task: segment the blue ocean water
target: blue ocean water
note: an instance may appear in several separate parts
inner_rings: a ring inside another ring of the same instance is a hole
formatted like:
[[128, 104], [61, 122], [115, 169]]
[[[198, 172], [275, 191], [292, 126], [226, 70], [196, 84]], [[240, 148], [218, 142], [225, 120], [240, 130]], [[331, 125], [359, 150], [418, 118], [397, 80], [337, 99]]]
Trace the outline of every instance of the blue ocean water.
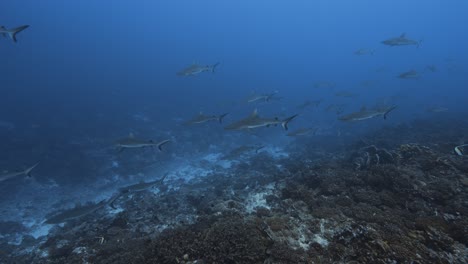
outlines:
[[[46, 193], [57, 189], [84, 188], [82, 194], [72, 195], [71, 200], [91, 201], [110, 194], [113, 187], [159, 176], [200, 158], [227, 152], [238, 145], [258, 144], [283, 151], [297, 139], [289, 137], [280, 127], [270, 126], [254, 133], [224, 131], [223, 126], [249, 116], [256, 108], [261, 116], [285, 118], [294, 114], [300, 114], [289, 126], [291, 130], [315, 126], [318, 135], [336, 137], [330, 141], [342, 140], [343, 135], [359, 136], [373, 130], [409, 123], [416, 119], [436, 120], [454, 117], [465, 123], [468, 79], [468, 34], [466, 29], [468, 2], [455, 0], [445, 1], [372, 1], [368, 0], [346, 1], [218, 1], [213, 0], [135, 1], [95, 1], [17, 0], [0, 3], [1, 25], [11, 28], [26, 24], [30, 27], [17, 34], [17, 44], [7, 37], [0, 36], [0, 139], [0, 170], [23, 169], [40, 161], [32, 181], [19, 177], [0, 184], [2, 201], [34, 199], [36, 190], [40, 190], [45, 211], [52, 212], [51, 200], [67, 199], [65, 191], [57, 191], [57, 196], [47, 197]], [[114, 142], [130, 134], [153, 141], [172, 140], [161, 152], [126, 150], [120, 154], [114, 147]], [[398, 106], [385, 120], [379, 117], [352, 124], [340, 121], [337, 117], [381, 105]], [[200, 112], [212, 115], [228, 114], [221, 125], [214, 122], [197, 126], [186, 126], [182, 124]], [[214, 73], [203, 72], [194, 76], [180, 77], [176, 73], [195, 63], [205, 65], [219, 64]], [[403, 35], [419, 44], [391, 47], [380, 42]], [[267, 102], [247, 103], [249, 95], [273, 93], [277, 98]], [[8, 217], [1, 221], [24, 220], [23, 212], [6, 209]], [[31, 229], [41, 229], [45, 215], [33, 215], [29, 220], [37, 218]], [[411, 70], [417, 71], [417, 78], [403, 79], [397, 76]], [[321, 100], [317, 107], [298, 108], [303, 102]], [[150, 173], [146, 170], [154, 164], [158, 168]], [[107, 190], [102, 193], [91, 191], [98, 187]], [[354, 54], [362, 48], [364, 55]]]

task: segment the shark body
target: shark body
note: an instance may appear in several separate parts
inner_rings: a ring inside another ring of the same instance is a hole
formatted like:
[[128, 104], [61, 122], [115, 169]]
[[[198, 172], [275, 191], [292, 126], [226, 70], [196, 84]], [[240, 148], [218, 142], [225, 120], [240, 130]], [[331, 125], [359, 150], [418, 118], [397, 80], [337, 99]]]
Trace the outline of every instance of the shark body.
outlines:
[[184, 123], [189, 125], [194, 124], [199, 124], [211, 121], [217, 121], [220, 123], [222, 123], [223, 119], [229, 113], [225, 113], [218, 116], [214, 115], [204, 115], [201, 111], [198, 115], [192, 119]]
[[403, 46], [414, 45], [418, 47], [420, 46], [421, 42], [422, 41], [417, 41], [407, 38], [405, 32], [398, 37], [395, 37], [387, 39], [381, 42], [382, 44], [393, 47], [394, 46]]
[[391, 107], [387, 107], [370, 110], [363, 108], [360, 111], [339, 117], [339, 120], [344, 121], [350, 122], [357, 121], [361, 121], [381, 116], [385, 119], [387, 118], [388, 113], [389, 113], [395, 109], [396, 109], [396, 105]]
[[119, 150], [119, 152], [120, 152], [126, 149], [144, 148], [147, 147], [157, 147], [161, 152], [162, 150], [162, 146], [170, 142], [170, 140], [164, 140], [159, 142], [155, 142], [151, 140], [143, 140], [135, 138], [131, 133], [130, 136], [126, 138], [121, 139], [116, 142], [115, 145]]
[[285, 129], [283, 130], [288, 130], [288, 123], [294, 119], [298, 115], [296, 114], [285, 119], [281, 120], [277, 118], [261, 118], [258, 114], [256, 109], [252, 114], [246, 118], [240, 120], [229, 125], [224, 128], [227, 130], [249, 130], [257, 128], [273, 126], [281, 125]]
[[195, 63], [182, 70], [178, 72], [177, 73], [178, 76], [195, 76], [201, 73], [206, 72], [210, 72], [214, 73], [216, 68], [219, 64], [219, 62], [212, 65], [200, 65]]
[[32, 166], [22, 171], [12, 172], [7, 172], [3, 174], [0, 175], [0, 182], [1, 182], [14, 178], [21, 176], [26, 176], [31, 177], [31, 171], [40, 163], [37, 163]]

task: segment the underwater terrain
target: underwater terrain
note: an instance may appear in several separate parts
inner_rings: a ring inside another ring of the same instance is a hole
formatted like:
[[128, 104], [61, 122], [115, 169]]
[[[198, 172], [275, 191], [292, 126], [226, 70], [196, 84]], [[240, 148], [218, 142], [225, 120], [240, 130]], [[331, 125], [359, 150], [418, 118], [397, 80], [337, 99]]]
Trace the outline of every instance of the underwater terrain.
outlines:
[[468, 63], [465, 3], [433, 1], [354, 1], [242, 1], [141, 1], [137, 4], [122, 0], [68, 2], [23, 0], [0, 5], [5, 14], [0, 23], [0, 51], [5, 61], [0, 66], [0, 238], [0, 263], [200, 263], [468, 263]]

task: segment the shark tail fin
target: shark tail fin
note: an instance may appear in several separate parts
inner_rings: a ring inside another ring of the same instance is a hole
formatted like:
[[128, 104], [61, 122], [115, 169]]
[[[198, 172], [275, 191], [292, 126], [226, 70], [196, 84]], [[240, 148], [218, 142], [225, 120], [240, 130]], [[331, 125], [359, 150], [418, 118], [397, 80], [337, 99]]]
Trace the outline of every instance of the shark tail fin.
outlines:
[[288, 130], [288, 123], [294, 119], [294, 118], [298, 116], [298, 114], [296, 114], [283, 120], [281, 124], [284, 129], [287, 130]]
[[397, 106], [394, 106], [392, 107], [385, 112], [383, 116], [385, 120], [387, 119], [387, 115], [392, 111], [397, 108], [395, 107]]
[[416, 47], [419, 48], [420, 47], [422, 42], [423, 42], [423, 39], [419, 39], [421, 40], [417, 41]]
[[216, 63], [215, 64], [211, 66], [211, 69], [212, 73], [216, 73], [215, 72], [216, 67], [221, 63], [218, 62]]
[[218, 118], [219, 123], [222, 123], [223, 119], [227, 114], [228, 116], [228, 113], [223, 113], [225, 114], [220, 115]]
[[170, 142], [170, 140], [165, 140], [157, 144], [157, 146], [160, 151], [162, 151], [162, 146]]
[[29, 25], [25, 25], [9, 30], [8, 29], [8, 34], [11, 39], [16, 43], [17, 42], [16, 35], [17, 34], [25, 29], [29, 27]]
[[31, 172], [39, 163], [39, 162], [35, 164], [29, 168], [24, 171], [24, 173], [26, 176], [31, 177]]

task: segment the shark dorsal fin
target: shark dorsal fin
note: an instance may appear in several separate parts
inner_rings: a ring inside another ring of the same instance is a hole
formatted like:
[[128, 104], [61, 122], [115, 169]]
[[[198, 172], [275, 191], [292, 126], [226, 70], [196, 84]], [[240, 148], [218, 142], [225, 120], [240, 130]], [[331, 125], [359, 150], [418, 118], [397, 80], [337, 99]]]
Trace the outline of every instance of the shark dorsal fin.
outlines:
[[362, 106], [360, 110], [362, 112], [366, 111], [366, 109], [367, 111], [366, 106]]
[[130, 132], [128, 136], [130, 138], [135, 138], [134, 133], [132, 132]]
[[253, 109], [255, 110], [251, 113], [250, 117], [257, 117], [258, 115], [258, 110], [257, 109]]
[[199, 116], [203, 116], [203, 111], [199, 111]]
[[405, 38], [406, 33], [402, 33], [400, 36], [400, 38]]

